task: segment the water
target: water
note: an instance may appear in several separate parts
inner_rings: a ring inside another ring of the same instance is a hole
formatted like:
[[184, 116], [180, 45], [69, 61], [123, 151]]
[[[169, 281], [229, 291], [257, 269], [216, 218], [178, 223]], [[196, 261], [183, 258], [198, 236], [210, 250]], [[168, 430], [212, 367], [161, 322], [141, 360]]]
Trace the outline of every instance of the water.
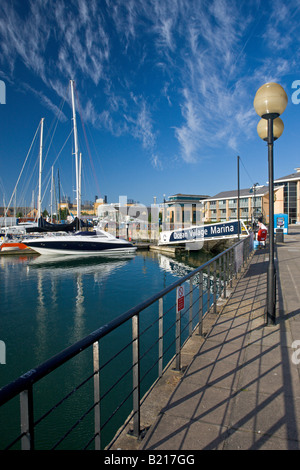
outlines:
[[[0, 322], [0, 340], [4, 342], [6, 347], [6, 364], [0, 365], [0, 388], [12, 381], [25, 372], [35, 367], [98, 328], [161, 290], [205, 262], [210, 256], [197, 251], [171, 258], [162, 254], [144, 251], [122, 259], [105, 259], [101, 258], [77, 259], [66, 258], [60, 261], [39, 256], [4, 256], [0, 258], [0, 271], [1, 275], [0, 290], [1, 307]], [[92, 373], [91, 351], [86, 351], [67, 364], [41, 381], [35, 393], [35, 400], [40, 415], [57, 401], [57, 396], [62, 396], [77, 385], [86, 376]], [[74, 394], [72, 404], [65, 404], [56, 416], [50, 417], [50, 429], [64, 433], [70, 418], [92, 392], [92, 380], [78, 394]], [[4, 407], [0, 412], [0, 449], [6, 444], [8, 437], [14, 437], [19, 433], [18, 414], [13, 409], [13, 404]], [[102, 344], [100, 353], [102, 358], [113, 354], [114, 343], [118, 345], [127, 342], [131, 335], [130, 325], [124, 325], [122, 329]], [[79, 427], [70, 441], [65, 444], [68, 448], [76, 448], [78, 439], [85, 432]], [[110, 439], [121, 423], [116, 418], [114, 423], [110, 424], [106, 439]], [[45, 437], [41, 437], [37, 442], [38, 448], [47, 448], [50, 437], [48, 429]], [[109, 403], [119, 394], [125, 393], [120, 383], [119, 389], [113, 390], [106, 399]], [[101, 386], [109, 390], [112, 377], [111, 369]], [[117, 373], [126, 357], [120, 356], [116, 361], [113, 370]], [[154, 314], [154, 307], [149, 309], [143, 321], [145, 326]], [[104, 418], [111, 413], [110, 407], [107, 403], [102, 405]], [[128, 415], [129, 404], [125, 406], [124, 417]], [[39, 435], [43, 434], [43, 424], [39, 424]], [[46, 408], [42, 398], [45, 393], [47, 398]], [[92, 427], [92, 416], [87, 418]], [[157, 334], [150, 331], [146, 335]], [[132, 353], [127, 351], [124, 356]]]

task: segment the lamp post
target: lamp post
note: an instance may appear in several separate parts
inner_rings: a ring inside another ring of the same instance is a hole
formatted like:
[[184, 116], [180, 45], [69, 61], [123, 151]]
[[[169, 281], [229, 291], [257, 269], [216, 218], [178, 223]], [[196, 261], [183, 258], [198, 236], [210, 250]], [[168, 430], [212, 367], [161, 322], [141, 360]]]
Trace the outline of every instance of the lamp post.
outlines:
[[257, 91], [254, 100], [254, 108], [258, 115], [262, 118], [257, 127], [258, 136], [268, 143], [268, 161], [269, 183], [269, 262], [267, 276], [267, 325], [274, 325], [276, 322], [276, 315], [275, 311], [276, 307], [275, 283], [276, 277], [274, 262], [274, 186], [273, 163], [273, 142], [282, 135], [284, 126], [282, 121], [279, 117], [284, 111], [287, 105], [288, 98], [285, 91], [279, 84], [271, 82], [263, 85]]

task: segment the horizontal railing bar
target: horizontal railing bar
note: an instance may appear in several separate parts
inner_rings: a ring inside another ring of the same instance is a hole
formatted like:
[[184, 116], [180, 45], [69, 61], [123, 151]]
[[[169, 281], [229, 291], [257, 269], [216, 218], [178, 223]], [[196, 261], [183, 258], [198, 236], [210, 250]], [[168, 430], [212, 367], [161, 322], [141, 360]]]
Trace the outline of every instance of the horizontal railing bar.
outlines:
[[166, 336], [172, 329], [173, 328], [174, 328], [176, 324], [175, 320], [174, 322], [170, 324], [168, 328], [164, 331], [164, 336]]
[[84, 445], [83, 450], [86, 450], [93, 441], [95, 441], [96, 438], [98, 434], [94, 434], [89, 440], [85, 446]]
[[12, 448], [15, 444], [19, 442], [26, 433], [24, 432], [22, 433], [18, 436], [10, 443], [4, 448], [4, 450], [8, 450]]
[[104, 368], [114, 360], [130, 346], [131, 346], [133, 341], [132, 340], [128, 343], [119, 351], [113, 356], [111, 357], [104, 363], [100, 366], [98, 372], [102, 371]]
[[159, 318], [156, 318], [152, 323], [146, 326], [144, 330], [140, 332], [139, 337], [140, 338], [148, 331], [154, 326], [154, 325], [159, 323]]
[[117, 381], [113, 383], [114, 384], [110, 386], [110, 388], [105, 391], [101, 397], [100, 401], [101, 401], [117, 386], [126, 375], [132, 371], [133, 367], [133, 365], [132, 365], [119, 377], [118, 377]]
[[109, 416], [105, 422], [101, 425], [100, 430], [101, 431], [102, 431], [112, 418], [121, 408], [124, 404], [130, 397], [133, 393], [134, 389], [132, 389], [122, 401], [114, 410]]
[[96, 403], [93, 404], [93, 405], [89, 407], [87, 411], [78, 419], [77, 420], [68, 430], [54, 445], [51, 449], [52, 450], [53, 450], [57, 447], [65, 440], [67, 436], [71, 434], [71, 433], [86, 417], [94, 408], [96, 405]]
[[164, 311], [163, 315], [165, 318], [166, 314], [167, 314], [172, 310], [175, 308], [176, 308], [176, 303], [174, 304], [168, 308], [168, 309]]
[[43, 415], [35, 421], [34, 426], [36, 426], [44, 419], [48, 416], [54, 411], [75, 393], [83, 386], [87, 384], [94, 376], [96, 372], [94, 373], [88, 377], [81, 383], [74, 388], [50, 409]]
[[148, 354], [159, 342], [159, 338], [157, 338], [148, 348], [148, 349], [142, 352], [144, 353], [140, 355], [139, 360], [142, 361]]
[[119, 429], [113, 438], [110, 442], [107, 447], [107, 450], [109, 450], [116, 441], [126, 427], [130, 422], [132, 418], [132, 412], [131, 412], [123, 424]]
[[143, 376], [140, 377], [140, 383], [141, 385], [147, 376], [153, 369], [158, 363], [159, 362], [158, 360], [154, 362], [146, 371]]

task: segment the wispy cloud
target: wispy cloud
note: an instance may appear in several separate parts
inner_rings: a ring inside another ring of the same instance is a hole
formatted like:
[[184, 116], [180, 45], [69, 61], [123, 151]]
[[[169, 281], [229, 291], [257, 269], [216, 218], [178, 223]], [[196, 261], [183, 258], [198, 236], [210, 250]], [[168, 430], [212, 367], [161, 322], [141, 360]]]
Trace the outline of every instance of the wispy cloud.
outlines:
[[[253, 101], [254, 94], [258, 86], [266, 81], [274, 80], [279, 81], [289, 70], [291, 64], [289, 58], [292, 54], [288, 48], [295, 29], [294, 25], [287, 34], [288, 39], [282, 40], [280, 49], [289, 53], [277, 56], [271, 46], [274, 37], [271, 33], [272, 17], [279, 14], [274, 26], [281, 34], [295, 18], [297, 8], [291, 1], [288, 8], [278, 1], [269, 5], [265, 12], [260, 1], [247, 2], [247, 16], [242, 2], [230, 2], [225, 0], [203, 1], [181, 1], [163, 4], [168, 6], [160, 9], [160, 16], [154, 31], [160, 35], [158, 50], [165, 49], [164, 59], [170, 57], [168, 67], [178, 78], [179, 103], [183, 120], [182, 124], [175, 126], [175, 135], [180, 145], [182, 158], [187, 162], [195, 162], [204, 155], [204, 148], [213, 148], [225, 146], [237, 151], [240, 142], [251, 136], [251, 130], [255, 128]], [[247, 47], [256, 36], [256, 27], [260, 20], [269, 39], [266, 59], [261, 62], [254, 55], [250, 62], [246, 60]]]
[[132, 101], [134, 104], [134, 106], [130, 106], [130, 114], [126, 113], [124, 116], [128, 125], [128, 129], [131, 134], [137, 139], [142, 142], [143, 148], [148, 151], [151, 157], [150, 159], [152, 163], [155, 168], [161, 167], [161, 163], [157, 154], [155, 154], [156, 142], [156, 134], [153, 128], [153, 123], [149, 109], [145, 100], [142, 96], [135, 96], [132, 92], [131, 94]]
[[[262, 34], [262, 38], [267, 44], [271, 48], [279, 52], [283, 51], [292, 46], [293, 43], [298, 42], [299, 34], [299, 19], [297, 19], [300, 9], [300, 5], [299, 1], [291, 2], [283, 2], [279, 0], [274, 0], [272, 3], [272, 7], [270, 11], [269, 20], [266, 26], [265, 32]], [[296, 49], [294, 52], [298, 52]]]
[[1, 61], [7, 61], [12, 71], [14, 69], [15, 61], [20, 58], [24, 62], [25, 66], [31, 69], [40, 77], [45, 78], [45, 60], [43, 56], [49, 36], [49, 32], [43, 19], [43, 15], [38, 2], [31, 6], [31, 14], [29, 18], [22, 19], [15, 11], [10, 3], [6, 2], [1, 2], [0, 8], [1, 16], [0, 24], [1, 44], [2, 52], [0, 56]]
[[[98, 128], [104, 128], [116, 136], [127, 134], [138, 140], [154, 167], [161, 168], [159, 141], [163, 127], [171, 134], [178, 145], [178, 153], [185, 162], [193, 163], [218, 147], [225, 147], [236, 150], [255, 128], [253, 98], [257, 87], [265, 81], [282, 79], [299, 58], [298, 26], [300, 17], [300, 2], [251, 0], [247, 3], [236, 0], [149, 0], [102, 0], [58, 0], [52, 2], [40, 0], [28, 1], [29, 6], [24, 13], [24, 2], [3, 0], [0, 4], [0, 63], [6, 66], [5, 74], [13, 79], [15, 71], [21, 62], [34, 78], [38, 77], [52, 94], [54, 90], [59, 97], [66, 97], [69, 78], [75, 79], [81, 101], [82, 118]], [[44, 92], [35, 92], [44, 105], [56, 112], [56, 106]], [[167, 109], [163, 119], [158, 106], [163, 102]]]
[[25, 90], [29, 92], [38, 97], [39, 100], [44, 104], [46, 108], [50, 109], [57, 118], [58, 120], [62, 122], [66, 122], [69, 118], [67, 118], [65, 114], [62, 110], [62, 107], [60, 108], [55, 104], [43, 93], [33, 88], [30, 85], [26, 84], [24, 85], [23, 85]]

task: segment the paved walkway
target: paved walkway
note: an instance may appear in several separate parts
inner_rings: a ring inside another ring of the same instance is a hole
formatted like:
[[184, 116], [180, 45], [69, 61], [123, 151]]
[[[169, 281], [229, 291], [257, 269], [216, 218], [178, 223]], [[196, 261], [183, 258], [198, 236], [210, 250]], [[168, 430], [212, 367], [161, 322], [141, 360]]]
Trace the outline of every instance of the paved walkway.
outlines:
[[[192, 360], [157, 419], [148, 431], [139, 448], [149, 450], [194, 450], [217, 449], [221, 450], [254, 449], [300, 449], [300, 363], [300, 320], [300, 227], [294, 226], [285, 237], [283, 244], [277, 244], [278, 299], [277, 304], [277, 321], [275, 326], [266, 326], [265, 315], [268, 253], [266, 249], [256, 250], [246, 274], [238, 282], [231, 297]], [[292, 348], [293, 342], [299, 340], [299, 346]]]

